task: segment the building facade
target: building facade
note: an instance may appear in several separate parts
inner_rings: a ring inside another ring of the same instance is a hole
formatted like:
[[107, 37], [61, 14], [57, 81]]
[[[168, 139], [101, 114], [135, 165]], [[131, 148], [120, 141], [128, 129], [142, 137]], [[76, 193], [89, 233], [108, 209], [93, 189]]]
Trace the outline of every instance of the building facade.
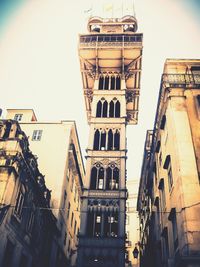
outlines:
[[142, 55], [142, 33], [136, 33], [137, 29], [137, 22], [135, 18], [131, 16], [126, 16], [122, 18], [103, 19], [99, 17], [90, 17], [88, 24], [88, 34], [80, 34], [79, 45], [79, 51], [80, 63], [83, 86], [88, 122], [90, 126], [89, 141], [87, 152], [86, 175], [82, 199], [81, 218], [81, 225], [79, 237], [78, 262], [78, 267], [107, 266], [120, 267], [125, 266], [125, 221], [127, 192], [126, 183], [126, 124], [136, 124], [138, 119], [138, 106], [140, 87], [141, 61]]
[[135, 248], [139, 249], [138, 245], [139, 239], [139, 220], [137, 212], [137, 205], [138, 185], [139, 181], [136, 179], [127, 179], [128, 199], [127, 197], [126, 206], [126, 256], [125, 260], [126, 264], [125, 266], [130, 267], [139, 267], [139, 256], [138, 254], [138, 258], [134, 258], [133, 252]]
[[50, 200], [51, 194], [45, 184], [44, 177], [39, 170], [36, 157], [32, 153], [29, 148], [28, 138], [21, 129], [18, 123], [13, 120], [0, 120], [0, 237], [0, 266], [5, 267], [28, 267], [36, 266], [40, 267], [45, 266], [57, 266], [50, 264], [54, 261], [52, 252], [56, 245], [55, 242], [58, 232], [53, 214], [49, 209], [50, 205]]
[[149, 156], [144, 155], [144, 159], [138, 198], [138, 209], [140, 218], [141, 236], [141, 266], [146, 267], [151, 262], [152, 266], [181, 267], [195, 267], [200, 266], [200, 156], [200, 130], [199, 126], [200, 114], [200, 60], [168, 59], [165, 64], [162, 77], [159, 97], [156, 116], [151, 145], [148, 151]]
[[56, 224], [59, 231], [59, 236], [57, 240], [58, 245], [54, 251], [56, 262], [59, 262], [58, 266], [76, 266], [78, 237], [77, 237], [80, 227], [80, 208], [84, 177], [85, 173], [82, 158], [75, 122], [73, 121], [49, 122], [38, 122], [33, 110], [13, 109], [9, 109], [6, 118], [18, 120], [22, 129], [29, 138], [30, 147], [34, 154], [36, 154], [38, 159], [38, 163], [42, 172], [45, 176], [45, 180], [48, 187], [51, 191], [51, 201], [50, 206], [56, 219]]

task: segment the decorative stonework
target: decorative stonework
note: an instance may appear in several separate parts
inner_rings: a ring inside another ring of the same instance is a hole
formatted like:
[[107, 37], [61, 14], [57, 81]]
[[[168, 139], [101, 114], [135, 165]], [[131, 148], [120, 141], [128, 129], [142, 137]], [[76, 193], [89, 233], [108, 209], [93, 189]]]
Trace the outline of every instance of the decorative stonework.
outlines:
[[107, 158], [92, 158], [91, 163], [92, 166], [96, 166], [97, 168], [97, 164], [101, 165], [102, 166], [107, 167], [111, 165], [115, 166], [116, 167], [120, 168], [120, 159], [118, 158], [110, 160]]
[[93, 93], [92, 89], [87, 89], [86, 91], [85, 89], [85, 94], [90, 102], [92, 102], [93, 98]]
[[126, 91], [126, 103], [128, 103], [133, 102], [135, 98], [139, 96], [139, 92], [134, 90], [135, 91], [131, 90], [127, 90], [129, 91]]

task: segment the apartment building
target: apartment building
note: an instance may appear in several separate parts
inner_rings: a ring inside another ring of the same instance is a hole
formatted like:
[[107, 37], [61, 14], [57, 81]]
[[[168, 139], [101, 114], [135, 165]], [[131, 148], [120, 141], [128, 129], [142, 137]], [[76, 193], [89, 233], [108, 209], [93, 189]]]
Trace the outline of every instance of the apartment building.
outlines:
[[151, 144], [149, 148], [149, 156], [144, 155], [144, 159], [138, 198], [138, 209], [140, 218], [141, 238], [141, 266], [150, 266], [187, 267], [195, 267], [200, 266], [200, 156], [200, 60], [196, 59], [167, 59], [164, 68], [164, 72], [162, 76], [158, 103], [154, 127]]
[[80, 227], [80, 208], [84, 177], [84, 169], [75, 121], [45, 122], [41, 122], [37, 121], [36, 116], [33, 110], [15, 109], [9, 109], [7, 115], [7, 119], [13, 119], [18, 121], [21, 127], [28, 137], [31, 150], [37, 157], [40, 168], [45, 177], [46, 184], [51, 191], [51, 208], [56, 220], [60, 235], [58, 239], [58, 251], [54, 250], [57, 260], [58, 258], [61, 266], [67, 265], [76, 266], [78, 235]]

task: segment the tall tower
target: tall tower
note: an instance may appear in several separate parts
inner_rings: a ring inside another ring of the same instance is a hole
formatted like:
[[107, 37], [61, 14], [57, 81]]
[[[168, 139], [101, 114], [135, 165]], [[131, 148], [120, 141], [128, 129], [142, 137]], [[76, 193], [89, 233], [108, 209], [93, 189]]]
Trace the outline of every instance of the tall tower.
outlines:
[[82, 200], [81, 217], [81, 225], [79, 237], [78, 260], [78, 267], [100, 266], [107, 267], [123, 267], [125, 255], [125, 220], [127, 191], [126, 186], [126, 124], [137, 124], [138, 116], [138, 106], [140, 87], [141, 61], [142, 55], [142, 33], [136, 33], [137, 29], [137, 20], [132, 16], [125, 16], [121, 18], [104, 19], [99, 17], [93, 17], [88, 20], [88, 34], [80, 34], [79, 47], [79, 52], [80, 62], [87, 116], [90, 127], [89, 143], [87, 151], [87, 155], [85, 187]]

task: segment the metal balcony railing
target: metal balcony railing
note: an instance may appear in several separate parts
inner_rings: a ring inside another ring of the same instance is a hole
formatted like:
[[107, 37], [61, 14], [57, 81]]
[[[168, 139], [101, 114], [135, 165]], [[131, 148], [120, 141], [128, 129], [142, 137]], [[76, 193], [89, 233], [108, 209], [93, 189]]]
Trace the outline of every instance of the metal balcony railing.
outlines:
[[162, 79], [162, 84], [171, 87], [189, 87], [200, 88], [200, 74], [163, 74]]
[[126, 35], [112, 35], [104, 34], [106, 35], [101, 34], [101, 35], [85, 35], [80, 36], [80, 44], [95, 43], [93, 42], [102, 43], [108, 43], [106, 42], [113, 43], [123, 43], [142, 42], [142, 34]]

